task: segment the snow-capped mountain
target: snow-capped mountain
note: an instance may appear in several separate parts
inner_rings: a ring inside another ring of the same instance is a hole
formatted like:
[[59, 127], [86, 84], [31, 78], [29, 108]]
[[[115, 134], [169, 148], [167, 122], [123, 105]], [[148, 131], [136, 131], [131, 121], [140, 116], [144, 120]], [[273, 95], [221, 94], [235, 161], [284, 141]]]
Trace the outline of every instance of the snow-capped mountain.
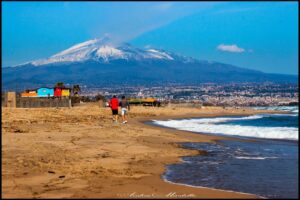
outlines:
[[193, 60], [194, 59], [183, 56], [180, 56], [173, 53], [169, 53], [165, 51], [156, 49], [143, 49], [134, 47], [127, 43], [115, 44], [111, 43], [109, 38], [105, 37], [105, 38], [89, 40], [85, 42], [75, 45], [46, 59], [42, 59], [26, 63], [24, 64], [31, 64], [35, 66], [40, 66], [50, 64], [66, 63], [77, 62], [91, 61], [91, 60], [99, 62], [109, 62], [115, 60], [132, 60], [139, 61], [152, 59], [153, 60], [172, 60], [180, 58], [183, 61]]
[[231, 82], [263, 82], [267, 81], [274, 82], [291, 82], [296, 83], [299, 77], [290, 75], [270, 74], [218, 62], [210, 62], [196, 59], [158, 49], [148, 48], [138, 48], [126, 43], [114, 44], [107, 38], [90, 40], [73, 46], [48, 58], [30, 62], [13, 67], [8, 67], [2, 68], [2, 89], [16, 89], [18, 85], [23, 89], [55, 84], [60, 81], [71, 84], [80, 84], [98, 86], [120, 86], [124, 84], [129, 85], [164, 85], [169, 83], [184, 84], [194, 84], [212, 82], [218, 83]]

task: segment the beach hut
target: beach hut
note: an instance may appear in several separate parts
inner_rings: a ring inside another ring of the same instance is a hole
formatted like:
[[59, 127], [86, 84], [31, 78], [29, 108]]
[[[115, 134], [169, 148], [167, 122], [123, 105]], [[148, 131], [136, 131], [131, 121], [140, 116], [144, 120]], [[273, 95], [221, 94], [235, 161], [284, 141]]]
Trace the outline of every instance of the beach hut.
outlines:
[[44, 88], [46, 87], [37, 89], [37, 93], [38, 97], [53, 97], [54, 95], [54, 89], [52, 88]]
[[35, 90], [28, 90], [26, 91], [22, 93], [21, 92], [21, 97], [37, 97], [38, 95], [37, 96], [37, 91]]
[[55, 97], [59, 97], [62, 96], [62, 89], [58, 87], [54, 88], [54, 95]]
[[70, 96], [70, 89], [68, 88], [63, 88], [61, 94], [61, 96]]

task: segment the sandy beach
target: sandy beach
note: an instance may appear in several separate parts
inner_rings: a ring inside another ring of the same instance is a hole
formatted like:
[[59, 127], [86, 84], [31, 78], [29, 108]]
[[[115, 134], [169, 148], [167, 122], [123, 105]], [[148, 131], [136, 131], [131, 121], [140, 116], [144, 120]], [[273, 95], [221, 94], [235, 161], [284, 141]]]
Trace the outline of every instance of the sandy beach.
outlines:
[[89, 103], [78, 107], [66, 108], [2, 108], [2, 198], [9, 198], [260, 198], [254, 195], [206, 188], [200, 188], [185, 186], [166, 182], [160, 178], [165, 170], [165, 165], [180, 162], [181, 156], [202, 154], [201, 151], [180, 148], [179, 142], [213, 142], [219, 139], [234, 139], [234, 138], [215, 136], [175, 130], [147, 125], [142, 122], [153, 119], [169, 119], [173, 118], [230, 115], [247, 115], [265, 112], [239, 108], [205, 107], [201, 108], [173, 107], [156, 108], [152, 107], [132, 107], [129, 116], [128, 124], [113, 124], [111, 118], [111, 112], [109, 108], [101, 108], [96, 104]]

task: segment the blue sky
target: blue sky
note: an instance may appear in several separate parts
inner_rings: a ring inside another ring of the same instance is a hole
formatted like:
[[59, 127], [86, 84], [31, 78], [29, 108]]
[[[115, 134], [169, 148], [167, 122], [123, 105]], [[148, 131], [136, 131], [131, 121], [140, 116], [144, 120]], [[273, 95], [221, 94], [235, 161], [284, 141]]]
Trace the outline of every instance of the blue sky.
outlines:
[[112, 39], [118, 42], [127, 41], [140, 47], [151, 46], [168, 50], [201, 59], [218, 61], [271, 73], [298, 74], [298, 2], [168, 2], [2, 2], [2, 66], [14, 65], [37, 59], [48, 57], [73, 45], [90, 39], [103, 37], [105, 35], [110, 35]]

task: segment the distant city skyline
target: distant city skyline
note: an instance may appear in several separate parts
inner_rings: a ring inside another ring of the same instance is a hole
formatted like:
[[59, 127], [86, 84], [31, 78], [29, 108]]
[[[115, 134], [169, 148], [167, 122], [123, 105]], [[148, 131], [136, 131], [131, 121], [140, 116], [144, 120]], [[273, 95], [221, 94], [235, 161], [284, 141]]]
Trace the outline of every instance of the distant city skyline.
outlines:
[[270, 73], [298, 74], [298, 2], [2, 2], [2, 67], [11, 66], [38, 59], [49, 57], [78, 43], [108, 35], [117, 42], [128, 42], [140, 47], [148, 47], [159, 48], [199, 59], [222, 62], [242, 67]]

